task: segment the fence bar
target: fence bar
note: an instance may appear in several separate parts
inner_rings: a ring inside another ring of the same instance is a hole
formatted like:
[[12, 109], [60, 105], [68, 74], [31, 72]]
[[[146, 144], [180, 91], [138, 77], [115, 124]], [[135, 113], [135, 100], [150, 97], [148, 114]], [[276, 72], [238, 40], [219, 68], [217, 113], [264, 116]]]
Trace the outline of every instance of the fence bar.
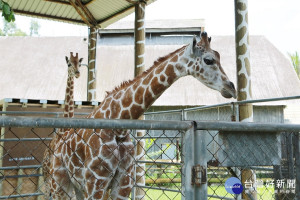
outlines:
[[265, 102], [276, 101], [291, 100], [300, 99], [300, 96], [291, 96], [287, 97], [271, 98], [264, 99], [250, 100], [248, 100], [240, 101], [224, 103], [211, 105], [206, 106], [202, 106], [190, 108], [183, 109], [169, 110], [165, 111], [149, 112], [145, 113], [145, 115], [159, 114], [174, 113], [185, 111], [193, 111], [206, 109], [211, 108], [227, 106], [232, 105], [238, 105], [250, 103], [261, 103]]
[[184, 133], [182, 147], [182, 153], [181, 157], [184, 164], [182, 168], [182, 177], [181, 175], [182, 181], [181, 179], [182, 185], [182, 195], [181, 199], [186, 200], [194, 200], [195, 198], [194, 187], [192, 184], [192, 169], [195, 163], [194, 160], [195, 160], [195, 156], [194, 151], [195, 153], [195, 148], [194, 144], [195, 136], [194, 132], [195, 132], [194, 126]]
[[0, 199], [4, 199], [17, 198], [26, 197], [30, 197], [44, 195], [43, 193], [31, 193], [27, 194], [23, 194], [15, 195], [4, 196], [0, 196]]
[[271, 132], [286, 132], [291, 131], [291, 132], [295, 131], [299, 132], [300, 130], [300, 124], [281, 124], [261, 123], [255, 123], [235, 122], [222, 122], [202, 121], [198, 121], [196, 122], [197, 126], [197, 130], [211, 130], [232, 131], [250, 131]]
[[0, 167], [0, 170], [7, 170], [22, 169], [36, 169], [34, 168], [38, 169], [42, 167], [42, 165], [29, 165], [25, 166], [14, 166], [4, 167]]
[[156, 165], [154, 164], [163, 165], [179, 165], [179, 166], [183, 165], [182, 163], [178, 162], [169, 162], [155, 161], [138, 160], [137, 159], [136, 163], [140, 163], [151, 164]]
[[[196, 166], [199, 165], [204, 168], [205, 173], [206, 177], [202, 180], [207, 180], [207, 174], [206, 176], [207, 166], [207, 160], [208, 162], [207, 155], [207, 141], [206, 143], [207, 134], [203, 133], [203, 131], [196, 130], [195, 133], [194, 139], [194, 143], [195, 149], [194, 147], [195, 160], [195, 164]], [[198, 200], [198, 199], [205, 200], [208, 198], [207, 193], [207, 181], [204, 183], [199, 184], [201, 185], [195, 185], [195, 199]]]
[[294, 138], [294, 150], [295, 156], [294, 154], [295, 160], [295, 165], [296, 181], [296, 198], [299, 199], [300, 197], [300, 148], [299, 133], [295, 133]]
[[[0, 111], [0, 114], [15, 115], [54, 115], [56, 116], [63, 115], [63, 112], [47, 112], [31, 111]], [[91, 113], [84, 113], [76, 112], [73, 114], [78, 115], [87, 115]]]
[[133, 187], [139, 188], [143, 188], [151, 190], [160, 190], [172, 192], [180, 193], [182, 191], [178, 190], [165, 188], [160, 187], [146, 186], [140, 186], [136, 185]]
[[4, 176], [0, 176], [0, 180], [1, 179], [4, 180], [2, 179], [15, 178], [24, 178], [35, 177], [44, 176], [41, 174], [29, 174], [27, 175], [13, 175], [9, 176], [11, 175]]
[[0, 116], [0, 126], [5, 127], [28, 127], [51, 128], [79, 128], [98, 129], [102, 128], [113, 129], [138, 129], [161, 130], [186, 130], [190, 128], [190, 124], [186, 122], [166, 121], [161, 121], [139, 120], [128, 120], [106, 119], [86, 119], [64, 118], [53, 118], [31, 117], [20, 117], [4, 116]]
[[215, 195], [208, 195], [208, 197], [215, 198], [223, 200], [236, 200], [233, 198], [223, 197]]
[[50, 141], [53, 139], [51, 138], [21, 138], [23, 139], [19, 138], [9, 138], [7, 139], [0, 139], [0, 142], [15, 142], [19, 141], [19, 142], [34, 141]]
[[138, 136], [134, 138], [138, 140], [141, 139], [169, 139], [171, 140], [176, 139], [181, 139], [181, 137], [179, 136], [169, 136], [171, 137], [167, 136], [144, 136], [140, 137]]

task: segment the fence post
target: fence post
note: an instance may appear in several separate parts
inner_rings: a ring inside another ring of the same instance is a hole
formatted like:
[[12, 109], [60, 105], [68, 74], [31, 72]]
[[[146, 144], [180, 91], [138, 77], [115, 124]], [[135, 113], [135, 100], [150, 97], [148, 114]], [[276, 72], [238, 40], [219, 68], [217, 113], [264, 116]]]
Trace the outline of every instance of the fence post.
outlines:
[[196, 130], [195, 133], [194, 148], [195, 146], [195, 166], [200, 166], [200, 171], [196, 172], [201, 176], [197, 177], [199, 179], [195, 185], [195, 199], [198, 200], [198, 199], [205, 200], [207, 199], [207, 141], [207, 131], [203, 130]]
[[299, 199], [300, 197], [300, 155], [299, 132], [296, 132], [294, 135], [294, 149], [295, 155], [294, 153], [295, 160], [295, 162], [296, 166], [295, 164], [296, 178], [296, 199]]
[[181, 156], [183, 164], [182, 173], [182, 199], [191, 200], [207, 200], [207, 176], [206, 172], [207, 166], [206, 145], [207, 147], [206, 140], [206, 136], [204, 131], [196, 131], [196, 122], [193, 122], [191, 128], [185, 132], [182, 143], [183, 145], [182, 152], [182, 156]]
[[181, 180], [182, 184], [182, 197], [181, 199], [189, 200], [193, 200], [194, 198], [194, 188], [192, 185], [192, 168], [194, 165], [194, 139], [195, 125], [193, 122], [191, 128], [186, 131], [183, 136], [182, 147], [182, 153], [181, 158], [183, 163]]

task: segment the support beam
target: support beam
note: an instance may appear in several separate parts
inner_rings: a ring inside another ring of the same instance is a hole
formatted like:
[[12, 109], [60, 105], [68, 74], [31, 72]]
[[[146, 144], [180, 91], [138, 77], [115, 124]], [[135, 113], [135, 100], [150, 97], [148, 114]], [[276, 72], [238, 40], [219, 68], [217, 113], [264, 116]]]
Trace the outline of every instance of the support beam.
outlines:
[[135, 66], [134, 75], [136, 76], [140, 74], [144, 71], [145, 71], [145, 64], [144, 60], [145, 54], [145, 27], [144, 23], [145, 19], [145, 8], [146, 4], [144, 2], [140, 2], [135, 5], [135, 28], [134, 32], [135, 42], [135, 57], [134, 62], [135, 60]]
[[[252, 99], [251, 82], [250, 57], [249, 42], [248, 19], [248, 0], [234, 0], [235, 8], [235, 33], [236, 53], [237, 75], [237, 100], [239, 101]], [[253, 109], [252, 104], [244, 104], [239, 106], [239, 121], [244, 122], [253, 122]], [[247, 169], [243, 169], [241, 175], [241, 179], [242, 183], [249, 182], [256, 183], [256, 176], [253, 170]], [[256, 188], [250, 188], [248, 192], [242, 192], [242, 198], [248, 200], [257, 199], [257, 193]]]
[[74, 8], [80, 16], [85, 23], [90, 27], [96, 27], [98, 26], [97, 21], [92, 14], [85, 5], [82, 4], [80, 0], [69, 0], [70, 3]]
[[98, 29], [95, 27], [89, 27], [89, 34], [88, 53], [88, 73], [87, 92], [87, 101], [96, 101], [96, 58], [97, 40], [97, 33]]
[[[137, 76], [141, 74], [141, 73], [145, 71], [145, 11], [146, 3], [143, 1], [139, 1], [135, 6], [135, 28], [134, 32], [135, 42], [135, 66], [134, 75]], [[145, 164], [137, 163], [136, 166], [136, 185], [141, 186], [145, 186]], [[142, 139], [137, 141], [136, 155], [136, 159], [140, 160], [144, 160], [145, 158], [145, 141], [146, 140]], [[145, 198], [145, 194], [146, 194], [143, 188], [136, 188], [135, 193], [135, 200], [141, 200]], [[137, 137], [142, 137], [145, 135], [145, 131], [137, 131]], [[143, 120], [144, 120], [144, 116], [142, 116], [138, 119]]]

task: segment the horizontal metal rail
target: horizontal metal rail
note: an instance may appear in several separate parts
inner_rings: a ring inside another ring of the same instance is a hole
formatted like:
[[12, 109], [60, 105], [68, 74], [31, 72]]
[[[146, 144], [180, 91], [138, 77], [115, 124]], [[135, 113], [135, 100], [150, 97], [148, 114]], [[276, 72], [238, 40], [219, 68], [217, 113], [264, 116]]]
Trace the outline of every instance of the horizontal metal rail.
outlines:
[[23, 169], [37, 169], [37, 170], [43, 166], [41, 165], [29, 165], [25, 166], [14, 166], [0, 167], [0, 170], [8, 170]]
[[169, 136], [171, 137], [167, 136], [142, 136], [140, 137], [139, 135], [138, 137], [134, 137], [134, 138], [139, 140], [142, 139], [170, 139], [171, 140], [176, 139], [180, 139], [183, 137], [177, 136]]
[[232, 102], [218, 104], [203, 106], [194, 107], [190, 108], [182, 109], [168, 110], [164, 111], [148, 112], [147, 112], [143, 115], [165, 114], [168, 113], [176, 113], [192, 111], [201, 110], [212, 108], [222, 107], [227, 106], [234, 105], [238, 105], [250, 103], [256, 103], [271, 102], [275, 101], [292, 100], [299, 99], [300, 101], [300, 96], [290, 96], [288, 97], [271, 98], [252, 100], [248, 100]]
[[50, 141], [53, 139], [51, 138], [7, 138], [3, 139], [0, 139], [0, 142], [14, 142], [21, 141], [19, 142], [23, 141], [21, 142], [32, 141]]
[[154, 161], [150, 161], [142, 160], [138, 160], [134, 162], [139, 163], [151, 164], [158, 165], [175, 165], [182, 166], [183, 164], [184, 163], [176, 162], [173, 161], [171, 162]]
[[214, 195], [209, 195], [208, 193], [208, 197], [220, 199], [225, 200], [234, 200], [236, 199], [232, 198], [222, 196]]
[[86, 119], [64, 118], [55, 118], [33, 117], [22, 117], [4, 116], [0, 116], [0, 127], [27, 127], [50, 128], [76, 128], [99, 129], [105, 128], [108, 129], [136, 129], [159, 130], [187, 130], [192, 126], [191, 123], [179, 121], [162, 121], [140, 120], [130, 120], [108, 119]]
[[[34, 111], [0, 111], [0, 114], [15, 115], [54, 115], [56, 116], [63, 115], [63, 112], [50, 112]], [[75, 112], [74, 115], [87, 115], [91, 113], [85, 113]]]
[[22, 194], [14, 195], [4, 196], [0, 196], [0, 199], [4, 199], [17, 198], [26, 197], [30, 197], [44, 195], [43, 193], [30, 193], [26, 194]]
[[29, 174], [27, 175], [14, 175], [0, 176], [1, 181], [2, 180], [10, 178], [23, 178], [36, 177], [44, 176], [41, 174]]
[[197, 121], [196, 124], [196, 129], [199, 130], [209, 130], [230, 131], [241, 131], [245, 132], [249, 131], [268, 132], [300, 132], [300, 124], [284, 124], [264, 123], [256, 123], [236, 122], [223, 122], [217, 121], [219, 122], [207, 121]]
[[165, 188], [161, 187], [147, 186], [135, 185], [134, 187], [138, 188], [142, 188], [152, 190], [160, 190], [172, 192], [181, 193], [181, 191], [179, 190]]

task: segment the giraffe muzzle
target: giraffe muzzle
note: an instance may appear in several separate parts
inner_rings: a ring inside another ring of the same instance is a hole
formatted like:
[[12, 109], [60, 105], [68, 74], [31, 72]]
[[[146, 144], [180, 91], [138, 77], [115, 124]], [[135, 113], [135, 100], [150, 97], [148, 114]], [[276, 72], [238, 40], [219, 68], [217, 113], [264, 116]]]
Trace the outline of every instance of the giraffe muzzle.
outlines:
[[225, 83], [224, 86], [224, 87], [221, 91], [221, 95], [226, 98], [232, 98], [236, 99], [236, 92], [234, 84], [231, 82], [229, 81]]
[[75, 72], [75, 77], [78, 78], [80, 77], [80, 72], [78, 71]]

